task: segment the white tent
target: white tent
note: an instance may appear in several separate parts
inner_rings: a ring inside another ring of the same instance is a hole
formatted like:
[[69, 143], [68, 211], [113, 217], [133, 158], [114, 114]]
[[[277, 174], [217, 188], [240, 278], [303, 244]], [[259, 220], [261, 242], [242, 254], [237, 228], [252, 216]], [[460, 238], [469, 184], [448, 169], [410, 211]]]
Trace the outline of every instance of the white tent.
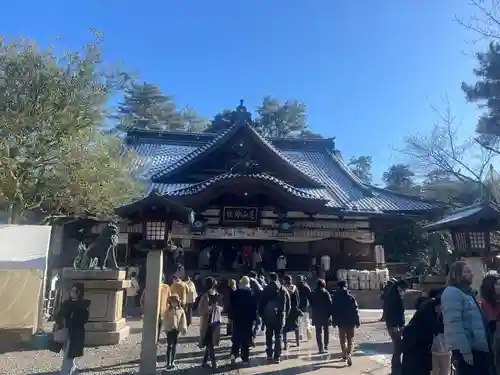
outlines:
[[0, 333], [16, 332], [21, 333], [31, 333], [38, 328], [38, 320], [43, 302], [43, 292], [47, 263], [47, 259], [50, 242], [51, 226], [13, 225], [0, 225]]

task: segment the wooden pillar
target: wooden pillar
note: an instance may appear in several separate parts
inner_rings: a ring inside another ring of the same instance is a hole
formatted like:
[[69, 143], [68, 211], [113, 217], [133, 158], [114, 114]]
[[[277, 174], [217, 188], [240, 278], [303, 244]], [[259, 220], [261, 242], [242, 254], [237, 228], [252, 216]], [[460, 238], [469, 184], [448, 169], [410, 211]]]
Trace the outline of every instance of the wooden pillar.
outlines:
[[140, 364], [139, 375], [152, 375], [156, 374], [157, 355], [157, 333], [159, 320], [160, 302], [160, 290], [163, 267], [163, 250], [150, 250], [147, 256], [147, 262], [146, 283], [144, 305], [144, 311], [140, 360]]

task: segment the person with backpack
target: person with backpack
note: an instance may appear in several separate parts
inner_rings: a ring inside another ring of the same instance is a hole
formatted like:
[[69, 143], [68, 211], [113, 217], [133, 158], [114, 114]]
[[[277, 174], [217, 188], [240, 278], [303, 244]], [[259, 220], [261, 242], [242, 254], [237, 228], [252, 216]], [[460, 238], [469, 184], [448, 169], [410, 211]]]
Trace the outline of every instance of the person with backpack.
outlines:
[[270, 283], [262, 292], [259, 308], [259, 314], [263, 319], [266, 326], [266, 348], [267, 360], [274, 360], [279, 363], [281, 355], [281, 346], [283, 330], [286, 320], [290, 312], [291, 306], [290, 297], [285, 287], [280, 284], [277, 274], [273, 272], [269, 274], [270, 279]]

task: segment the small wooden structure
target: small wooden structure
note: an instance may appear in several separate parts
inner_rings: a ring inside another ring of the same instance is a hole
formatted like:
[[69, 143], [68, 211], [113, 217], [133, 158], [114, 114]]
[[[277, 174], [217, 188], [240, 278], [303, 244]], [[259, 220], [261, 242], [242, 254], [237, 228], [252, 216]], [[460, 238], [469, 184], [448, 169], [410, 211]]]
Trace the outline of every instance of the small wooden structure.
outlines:
[[456, 210], [438, 221], [426, 226], [427, 231], [440, 231], [447, 230], [451, 232], [454, 248], [464, 257], [483, 257], [489, 260], [498, 251], [494, 245], [492, 249], [492, 233], [500, 229], [500, 206], [491, 200], [482, 202]]
[[159, 315], [159, 292], [163, 270], [163, 250], [168, 248], [171, 244], [171, 238], [172, 226], [174, 221], [192, 225], [194, 221], [194, 214], [192, 210], [160, 195], [153, 191], [149, 196], [117, 209], [116, 213], [123, 218], [131, 221], [135, 224], [141, 224], [144, 248], [149, 250], [147, 258], [146, 291], [144, 305], [144, 312], [140, 364], [140, 375], [148, 375], [156, 373], [157, 351], [157, 331]]

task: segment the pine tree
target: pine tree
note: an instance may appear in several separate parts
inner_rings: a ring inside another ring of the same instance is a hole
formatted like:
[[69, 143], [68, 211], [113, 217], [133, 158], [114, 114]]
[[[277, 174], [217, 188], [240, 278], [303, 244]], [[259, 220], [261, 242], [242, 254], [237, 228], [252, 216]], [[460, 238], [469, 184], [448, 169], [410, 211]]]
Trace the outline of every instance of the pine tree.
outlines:
[[114, 117], [119, 120], [118, 130], [126, 131], [132, 128], [151, 130], [182, 130], [184, 125], [182, 115], [177, 109], [172, 96], [164, 95], [158, 86], [146, 83], [134, 84], [125, 91], [124, 100], [118, 107], [118, 114]]

